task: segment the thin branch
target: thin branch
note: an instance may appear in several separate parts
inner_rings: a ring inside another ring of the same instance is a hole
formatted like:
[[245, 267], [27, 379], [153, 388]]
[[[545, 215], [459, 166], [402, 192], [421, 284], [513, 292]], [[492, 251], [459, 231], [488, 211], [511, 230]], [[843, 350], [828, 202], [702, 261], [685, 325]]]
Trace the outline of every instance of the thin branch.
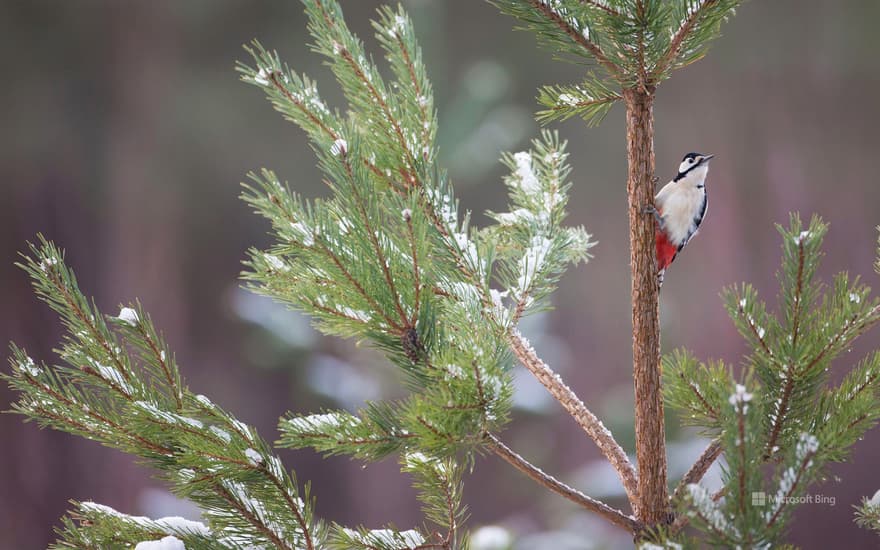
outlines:
[[741, 516], [745, 517], [745, 513], [746, 471], [746, 454], [745, 418], [745, 413], [747, 405], [744, 403], [739, 403], [738, 410], [738, 421], [737, 426], [739, 443], [738, 448], [741, 467], [738, 470], [738, 486], [739, 508]]
[[[92, 408], [85, 409], [82, 405], [69, 398], [50, 386], [28, 375], [27, 374], [26, 379], [31, 386], [47, 393], [53, 398], [71, 408], [75, 408], [86, 414], [94, 419], [99, 423], [105, 424], [116, 430], [135, 441], [139, 442], [146, 448], [154, 452], [163, 456], [169, 455], [172, 451], [145, 438], [134, 432], [130, 432], [109, 418], [97, 412]], [[57, 417], [55, 418], [63, 423], [71, 423], [72, 421], [66, 417]], [[98, 437], [103, 435], [93, 429], [89, 428], [89, 433], [93, 433]], [[125, 398], [131, 400], [131, 397], [126, 395]]]
[[[395, 37], [402, 54], [405, 63], [407, 67], [411, 82], [416, 93], [417, 99], [417, 103], [421, 112], [423, 124], [422, 127], [422, 140], [427, 145], [428, 141], [429, 124], [426, 103], [423, 99], [423, 92], [415, 72], [415, 67], [405, 43], [399, 34], [396, 34]], [[426, 161], [427, 159], [427, 153], [422, 153]]]
[[795, 375], [793, 367], [789, 372], [786, 380], [772, 426], [765, 453], [763, 459], [767, 460], [773, 455], [776, 444], [781, 432], [784, 421], [784, 417], [788, 411], [788, 404], [794, 387]]
[[346, 278], [355, 288], [358, 292], [376, 312], [380, 314], [390, 326], [399, 331], [403, 328], [390, 318], [373, 298], [367, 293], [363, 287], [351, 274], [345, 267], [339, 259], [337, 255], [332, 252], [323, 242], [320, 238], [315, 238], [316, 242], [319, 242], [323, 251], [333, 262]]
[[792, 333], [792, 342], [791, 349], [795, 351], [800, 333], [800, 326], [802, 309], [803, 293], [803, 275], [805, 259], [805, 252], [802, 238], [798, 243], [798, 267], [796, 279], [797, 283], [794, 298], [795, 302], [794, 307], [794, 315]]
[[[856, 327], [856, 322], [860, 317], [854, 314], [847, 322], [843, 328], [825, 345], [818, 355], [811, 360], [803, 370], [803, 372], [808, 372], [825, 357], [825, 355], [833, 349], [847, 334], [854, 327]], [[857, 327], [857, 330], [865, 330], [880, 321], [880, 317], [871, 319], [880, 313], [880, 305], [877, 305], [861, 318], [866, 320], [861, 325]], [[861, 333], [854, 335], [854, 338], [860, 336]]]
[[[219, 484], [215, 484], [213, 488], [216, 493], [231, 506], [237, 510], [243, 517], [255, 527], [274, 544], [276, 548], [291, 550], [295, 550], [275, 533], [275, 532], [262, 522], [260, 518], [253, 513], [228, 490]], [[313, 546], [307, 547], [311, 550]]]
[[357, 76], [365, 86], [373, 98], [382, 110], [386, 118], [391, 125], [392, 137], [396, 137], [399, 144], [410, 166], [411, 172], [407, 178], [410, 182], [414, 181], [417, 172], [414, 156], [408, 147], [402, 130], [398, 122], [393, 115], [388, 104], [372, 83], [358, 63], [346, 48], [342, 48], [340, 54], [350, 66]]
[[782, 512], [789, 500], [789, 497], [794, 493], [811, 462], [815, 452], [808, 452], [804, 457], [794, 481], [786, 494], [782, 498], [776, 511], [769, 519], [767, 525], [768, 528], [772, 527]]
[[404, 326], [408, 323], [408, 318], [402, 307], [397, 289], [387, 261], [378, 240], [376, 233], [373, 229], [362, 197], [357, 188], [356, 180], [347, 152], [343, 149], [341, 152], [347, 175], [349, 179], [350, 187], [354, 196], [365, 225], [369, 240], [377, 256], [377, 261], [381, 264], [382, 271], [390, 292], [394, 298], [394, 305]]
[[79, 320], [87, 326], [95, 339], [112, 359], [121, 375], [122, 375], [126, 382], [131, 382], [131, 376], [121, 361], [116, 353], [114, 353], [103, 334], [101, 334], [91, 317], [85, 314], [73, 298], [65, 284], [60, 279], [55, 272], [50, 270], [49, 279], [55, 287], [64, 297], [65, 301]]
[[622, 95], [614, 93], [596, 99], [585, 101], [578, 101], [573, 103], [559, 104], [549, 107], [550, 111], [557, 111], [582, 108], [606, 103], [616, 101], [623, 99]]
[[602, 10], [611, 15], [618, 17], [622, 15], [620, 12], [609, 6], [601, 3], [595, 0], [580, 0], [583, 4], [597, 8]]
[[322, 122], [313, 112], [306, 108], [305, 104], [294, 96], [277, 78], [277, 72], [273, 71], [269, 76], [269, 78], [275, 88], [281, 92], [285, 97], [305, 114], [313, 124], [317, 126], [333, 140], [338, 139], [338, 134]]
[[156, 359], [159, 363], [164, 373], [170, 389], [174, 391], [174, 395], [177, 405], [178, 410], [182, 409], [183, 405], [181, 395], [181, 391], [168, 366], [165, 355], [158, 348], [157, 344], [146, 329], [143, 323], [138, 323], [137, 328], [147, 343]]
[[855, 389], [847, 395], [847, 401], [852, 401], [863, 391], [871, 385], [872, 385], [877, 378], [878, 375], [876, 374], [866, 376], [865, 380]]
[[632, 533], [638, 532], [643, 525], [632, 516], [613, 508], [602, 502], [594, 499], [561, 482], [543, 471], [506, 446], [494, 434], [487, 434], [486, 437], [489, 442], [489, 446], [495, 454], [540, 484], [570, 501], [603, 517], [612, 523]]
[[[689, 524], [690, 518], [684, 514], [677, 517], [670, 527], [670, 532], [671, 536], [675, 536]], [[718, 502], [725, 494], [727, 488], [723, 487], [711, 496], [713, 502]]]
[[617, 81], [622, 81], [622, 76], [619, 67], [610, 60], [598, 46], [598, 45], [589, 40], [565, 21], [552, 7], [539, 0], [529, 0], [531, 5], [554, 23], [576, 43], [580, 45], [596, 58], [597, 62], [607, 70]]
[[[768, 458], [773, 454], [773, 450], [779, 437], [788, 410], [788, 406], [794, 386], [795, 379], [800, 373], [791, 365], [786, 381], [772, 427], [764, 458]], [[792, 351], [796, 349], [798, 339], [800, 331], [800, 320], [802, 308], [803, 278], [805, 255], [803, 240], [798, 241], [798, 267], [796, 279], [796, 287], [794, 297], [794, 316], [792, 328]], [[816, 360], [823, 355], [820, 353]], [[787, 369], [784, 364], [783, 369]]]
[[708, 470], [721, 454], [723, 450], [721, 443], [719, 439], [715, 439], [710, 443], [691, 467], [682, 478], [674, 492], [672, 500], [676, 501], [682, 496], [684, 491], [689, 484], [700, 482]]
[[443, 541], [443, 548], [451, 548], [456, 540], [457, 527], [455, 513], [455, 499], [450, 489], [451, 481], [447, 474], [441, 476], [442, 486], [447, 508], [447, 520], [449, 523], [449, 529]]
[[651, 75], [652, 80], [655, 79], [666, 71], [680, 53], [682, 47], [685, 40], [701, 15], [703, 10], [717, 2], [717, 0], [704, 0], [698, 8], [692, 11], [682, 24], [678, 31], [674, 34], [669, 47], [656, 66]]
[[738, 310], [741, 315], [746, 315], [747, 323], [753, 335], [756, 339], [763, 350], [769, 358], [775, 361], [773, 352], [772, 351], [755, 324], [753, 318], [745, 314], [745, 310], [743, 306], [739, 305]]
[[633, 510], [637, 512], [639, 500], [638, 484], [636, 471], [623, 450], [611, 433], [554, 371], [539, 358], [531, 346], [515, 328], [507, 336], [508, 342], [519, 361], [546, 387], [596, 444], [614, 468], [622, 482]]
[[415, 326], [420, 314], [421, 286], [420, 271], [417, 252], [416, 239], [411, 214], [407, 213], [404, 216], [407, 228], [411, 251], [412, 262], [414, 281], [414, 296], [413, 300], [414, 306], [410, 325]]
[[717, 419], [718, 415], [718, 411], [710, 405], [700, 391], [698, 386], [693, 382], [687, 379], [684, 372], [679, 371], [679, 377], [685, 380], [688, 386], [692, 391], [703, 406], [706, 412], [713, 418]]
[[638, 66], [639, 86], [643, 92], [647, 92], [648, 77], [645, 65], [645, 7], [644, 0], [637, 0], [636, 4], [637, 12], [637, 22], [639, 29], [638, 58]]

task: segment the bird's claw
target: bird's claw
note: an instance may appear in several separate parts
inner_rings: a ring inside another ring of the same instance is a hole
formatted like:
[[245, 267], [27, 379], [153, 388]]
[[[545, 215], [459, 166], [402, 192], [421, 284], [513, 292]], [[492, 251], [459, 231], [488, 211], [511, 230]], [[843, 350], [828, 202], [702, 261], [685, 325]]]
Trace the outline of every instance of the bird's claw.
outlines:
[[649, 204], [643, 208], [643, 213], [653, 215], [656, 221], [662, 226], [663, 220], [658, 210], [654, 206]]

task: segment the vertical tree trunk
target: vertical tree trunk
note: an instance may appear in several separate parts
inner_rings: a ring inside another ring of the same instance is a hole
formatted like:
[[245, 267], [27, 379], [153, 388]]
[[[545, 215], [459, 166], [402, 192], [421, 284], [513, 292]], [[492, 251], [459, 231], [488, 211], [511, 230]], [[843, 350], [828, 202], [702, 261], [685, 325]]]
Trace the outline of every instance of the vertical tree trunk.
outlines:
[[627, 117], [628, 176], [627, 185], [632, 281], [631, 291], [632, 305], [636, 448], [638, 464], [639, 502], [637, 517], [647, 526], [667, 522], [668, 515], [667, 471], [665, 445], [664, 415], [661, 391], [660, 360], [660, 341], [657, 270], [654, 258], [655, 228], [653, 216], [644, 212], [646, 205], [653, 204], [654, 190], [653, 106], [654, 88], [624, 89]]

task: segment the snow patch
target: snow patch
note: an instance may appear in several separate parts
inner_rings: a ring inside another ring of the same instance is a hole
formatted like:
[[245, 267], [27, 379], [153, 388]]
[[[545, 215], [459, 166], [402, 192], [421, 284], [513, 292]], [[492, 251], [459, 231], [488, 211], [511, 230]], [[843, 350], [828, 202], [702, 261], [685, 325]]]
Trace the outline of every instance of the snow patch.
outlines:
[[55, 266], [58, 262], [57, 258], [51, 257], [47, 257], [40, 263], [40, 267], [43, 272], [47, 272], [51, 268]]
[[715, 530], [722, 533], [726, 533], [733, 532], [738, 538], [738, 530], [730, 524], [729, 520], [726, 518], [713, 499], [709, 491], [698, 484], [688, 484], [687, 489], [688, 493], [694, 505], [695, 510], [688, 512], [692, 517], [698, 514]]
[[536, 235], [520, 261], [520, 275], [518, 279], [517, 295], [522, 296], [530, 289], [538, 272], [542, 270], [547, 256], [552, 246], [553, 242], [549, 239], [540, 235]]
[[261, 85], [269, 85], [269, 77], [273, 72], [261, 67], [257, 74], [254, 78], [254, 82]]
[[132, 388], [128, 382], [125, 379], [120, 371], [112, 367], [94, 363], [100, 377], [105, 380], [118, 387], [129, 397], [132, 393]]
[[563, 93], [558, 96], [558, 101], [565, 105], [571, 106], [575, 106], [579, 103], [579, 99], [575, 96], [567, 93]]
[[127, 323], [131, 326], [137, 326], [140, 321], [138, 314], [134, 309], [126, 307], [122, 307], [117, 317], [120, 320]]
[[740, 384], [736, 384], [735, 388], [735, 392], [730, 396], [729, 401], [730, 404], [735, 406], [735, 407], [739, 404], [743, 404], [747, 403], [752, 400], [753, 394], [746, 392], [745, 386]]
[[307, 226], [301, 222], [292, 222], [291, 227], [298, 235], [303, 245], [309, 247], [314, 244], [314, 236], [312, 230]]
[[40, 375], [42, 371], [35, 364], [32, 358], [28, 356], [25, 361], [18, 362], [19, 369], [25, 372], [31, 376], [36, 377]]
[[268, 254], [264, 254], [264, 258], [267, 264], [273, 269], [277, 271], [286, 271], [290, 269], [281, 259], [274, 255]]
[[398, 548], [400, 544], [404, 544], [406, 549], [413, 549], [425, 544], [425, 539], [418, 531], [412, 530], [398, 532], [388, 529], [382, 529], [372, 530], [366, 533], [362, 533], [353, 529], [345, 528], [342, 531], [351, 539], [358, 542], [363, 545], [370, 546], [378, 544], [384, 547], [393, 547]]
[[251, 465], [256, 466], [260, 465], [263, 461], [262, 455], [253, 448], [247, 448], [244, 453], [248, 460]]
[[135, 546], [135, 550], [186, 550], [184, 543], [179, 539], [173, 536], [166, 536], [159, 540], [151, 541], [146, 541], [140, 542]]
[[346, 154], [348, 145], [345, 139], [338, 138], [333, 143], [330, 148], [330, 153], [335, 156], [339, 156], [341, 154]]
[[808, 230], [802, 232], [796, 237], [794, 237], [794, 243], [800, 245], [804, 242], [812, 238], [813, 236], [812, 232]]
[[534, 194], [541, 191], [541, 186], [533, 170], [532, 163], [532, 158], [530, 152], [519, 152], [514, 155], [514, 159], [516, 163], [516, 174], [519, 179], [520, 188], [527, 194]]
[[317, 414], [301, 417], [292, 418], [288, 420], [288, 424], [293, 428], [302, 432], [322, 432], [345, 425], [352, 424], [356, 425], [360, 423], [360, 419], [350, 415], [342, 413], [326, 413], [322, 414]]
[[407, 24], [407, 20], [399, 14], [395, 16], [394, 22], [387, 30], [389, 35], [393, 37], [398, 36], [403, 33], [406, 28]]

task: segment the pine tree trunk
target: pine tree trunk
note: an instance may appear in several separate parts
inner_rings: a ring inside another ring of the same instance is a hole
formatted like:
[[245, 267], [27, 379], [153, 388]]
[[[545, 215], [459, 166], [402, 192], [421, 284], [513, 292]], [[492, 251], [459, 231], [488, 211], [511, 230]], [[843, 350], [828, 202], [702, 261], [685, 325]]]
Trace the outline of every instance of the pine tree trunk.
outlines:
[[645, 206], [653, 204], [654, 188], [653, 108], [654, 88], [624, 89], [627, 114], [628, 175], [627, 185], [632, 281], [631, 293], [632, 305], [636, 448], [638, 464], [639, 502], [637, 516], [647, 527], [668, 521], [668, 502], [663, 401], [661, 391], [659, 307], [659, 290], [654, 250], [654, 235], [655, 229], [653, 216], [644, 212]]

